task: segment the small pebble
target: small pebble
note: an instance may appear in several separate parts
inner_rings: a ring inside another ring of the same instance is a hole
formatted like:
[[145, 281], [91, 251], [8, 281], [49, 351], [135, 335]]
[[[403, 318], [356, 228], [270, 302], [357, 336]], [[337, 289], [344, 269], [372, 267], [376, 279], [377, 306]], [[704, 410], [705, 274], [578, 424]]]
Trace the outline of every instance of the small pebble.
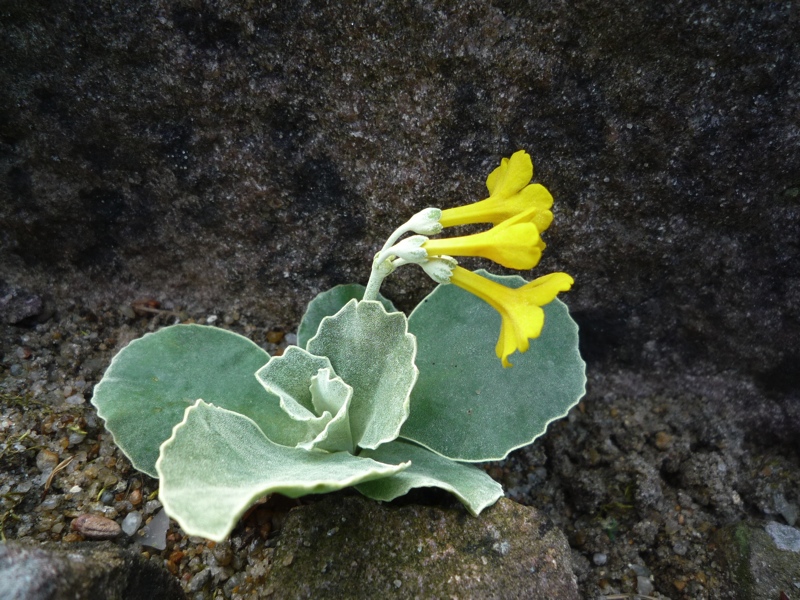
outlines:
[[266, 333], [266, 339], [269, 343], [276, 344], [280, 342], [284, 337], [284, 332], [277, 330], [273, 330]]
[[659, 431], [655, 437], [655, 445], [658, 449], [663, 451], [668, 449], [671, 447], [673, 439], [671, 435], [663, 431]]
[[215, 546], [212, 552], [218, 564], [223, 567], [230, 565], [233, 559], [233, 553], [229, 542], [221, 542]]
[[29, 480], [23, 481], [18, 484], [15, 490], [16, 493], [25, 494], [29, 492], [33, 486], [33, 482]]
[[211, 579], [212, 575], [210, 568], [205, 568], [193, 576], [191, 580], [188, 585], [188, 590], [191, 592], [197, 592], [201, 590]]
[[56, 509], [61, 503], [62, 496], [58, 495], [48, 495], [41, 503], [39, 506], [40, 510], [48, 511]]
[[127, 514], [125, 518], [122, 523], [121, 528], [123, 532], [130, 536], [134, 535], [141, 525], [142, 521], [142, 513], [134, 511]]
[[289, 345], [296, 345], [297, 343], [297, 335], [293, 333], [289, 333], [284, 336], [284, 341]]
[[108, 540], [116, 538], [121, 532], [121, 527], [114, 521], [110, 519], [99, 515], [87, 514], [81, 514], [71, 522], [71, 529], [88, 539], [99, 540]]
[[653, 584], [649, 577], [637, 576], [637, 594], [644, 596], [648, 596], [652, 594], [654, 590]]
[[245, 584], [247, 579], [247, 574], [244, 572], [238, 572], [225, 582], [223, 589], [223, 594], [224, 592], [226, 598], [230, 598], [233, 594], [235, 589]]
[[43, 473], [46, 472], [50, 472], [58, 464], [59, 460], [58, 454], [47, 449], [43, 449], [37, 454], [36, 461], [37, 468]]
[[85, 399], [83, 394], [77, 393], [79, 394], [74, 394], [66, 398], [66, 403], [70, 405], [80, 405], [85, 403]]
[[169, 525], [169, 517], [162, 508], [143, 529], [143, 535], [140, 541], [143, 545], [148, 546], [157, 550], [164, 550], [166, 547], [166, 535]]
[[511, 546], [508, 541], [500, 541], [493, 544], [492, 549], [500, 555], [505, 557], [510, 552]]
[[112, 504], [115, 500], [115, 496], [113, 492], [108, 490], [103, 492], [100, 498], [101, 503], [108, 506]]
[[596, 566], [604, 566], [607, 562], [607, 555], [604, 553], [595, 553], [592, 558], [593, 561]]

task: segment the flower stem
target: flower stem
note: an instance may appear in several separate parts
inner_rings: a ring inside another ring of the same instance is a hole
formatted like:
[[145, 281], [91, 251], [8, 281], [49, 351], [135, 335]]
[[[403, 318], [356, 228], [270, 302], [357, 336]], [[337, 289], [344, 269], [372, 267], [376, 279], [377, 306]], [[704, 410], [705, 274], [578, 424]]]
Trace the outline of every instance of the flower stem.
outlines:
[[377, 300], [378, 292], [385, 276], [379, 275], [377, 270], [373, 268], [366, 288], [362, 300], [365, 301], [371, 300], [372, 301]]
[[[390, 256], [385, 254], [388, 249], [392, 247], [399, 238], [406, 233], [413, 230], [409, 226], [410, 220], [395, 230], [389, 237], [379, 253], [375, 257], [373, 261], [371, 273], [363, 298], [364, 301], [371, 300], [377, 300], [378, 293], [383, 280], [394, 270], [394, 266], [389, 260]], [[380, 262], [377, 261], [381, 258]]]

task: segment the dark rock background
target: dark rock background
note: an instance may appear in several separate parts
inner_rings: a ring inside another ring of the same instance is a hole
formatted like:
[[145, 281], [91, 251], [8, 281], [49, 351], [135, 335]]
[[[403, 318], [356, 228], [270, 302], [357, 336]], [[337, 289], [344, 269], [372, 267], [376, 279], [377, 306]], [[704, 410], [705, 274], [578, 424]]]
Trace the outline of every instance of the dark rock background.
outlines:
[[[253, 304], [276, 323], [295, 324], [313, 294], [337, 283], [366, 280], [370, 255], [399, 220], [425, 205], [454, 205], [483, 197], [483, 179], [500, 158], [524, 147], [533, 155], [538, 177], [556, 197], [556, 221], [540, 271], [566, 269], [579, 282], [568, 298], [583, 325], [587, 359], [651, 368], [704, 362], [754, 374], [769, 392], [797, 387], [797, 364], [800, 215], [796, 9], [791, 3], [689, 2], [464, 2], [455, 10], [447, 2], [303, 3], [242, 7], [240, 2], [45, 3], [2, 2], [2, 277], [56, 296], [114, 294], [121, 300], [143, 294], [178, 303]], [[407, 306], [430, 284], [415, 272], [386, 290]]]

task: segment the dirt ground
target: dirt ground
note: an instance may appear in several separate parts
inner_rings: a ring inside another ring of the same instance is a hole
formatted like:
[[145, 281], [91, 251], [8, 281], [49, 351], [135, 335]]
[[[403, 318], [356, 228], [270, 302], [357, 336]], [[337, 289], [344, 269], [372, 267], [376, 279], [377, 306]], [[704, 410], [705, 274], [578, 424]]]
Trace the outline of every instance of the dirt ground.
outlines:
[[[793, 525], [798, 516], [800, 465], [795, 447], [753, 438], [731, 413], [758, 393], [744, 383], [726, 375], [688, 375], [679, 381], [649, 373], [611, 372], [589, 364], [588, 396], [564, 419], [553, 424], [546, 435], [503, 461], [486, 465], [490, 474], [503, 484], [510, 499], [541, 509], [564, 531], [573, 549], [573, 565], [584, 598], [602, 598], [733, 598], [733, 587], [719, 558], [716, 532], [727, 524], [750, 519], [770, 519]], [[134, 338], [180, 319], [229, 328], [252, 339], [272, 354], [284, 348], [294, 336], [253, 321], [237, 310], [181, 312], [181, 307], [145, 305], [110, 306], [61, 305], [39, 321], [0, 326], [0, 523], [3, 539], [74, 542], [83, 538], [71, 528], [72, 519], [85, 512], [104, 515], [121, 523], [129, 513], [139, 512], [145, 525], [158, 512], [157, 481], [135, 471], [114, 444], [90, 402], [92, 391], [115, 352]], [[176, 575], [190, 598], [255, 598], [266, 577], [282, 514], [293, 504], [275, 499], [250, 513], [226, 543], [216, 544], [184, 536], [174, 523], [169, 526], [163, 551], [141, 546], [141, 551]], [[115, 543], [137, 546], [137, 537], [122, 534]]]

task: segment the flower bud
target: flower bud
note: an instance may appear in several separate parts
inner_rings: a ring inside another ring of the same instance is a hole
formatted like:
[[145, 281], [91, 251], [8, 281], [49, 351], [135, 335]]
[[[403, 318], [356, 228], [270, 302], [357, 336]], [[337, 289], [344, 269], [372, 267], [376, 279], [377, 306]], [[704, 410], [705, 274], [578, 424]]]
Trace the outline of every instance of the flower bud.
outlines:
[[424, 271], [436, 282], [440, 284], [446, 284], [450, 283], [450, 277], [452, 276], [453, 270], [458, 264], [456, 260], [449, 256], [444, 255], [431, 258], [420, 264]]
[[405, 224], [409, 231], [424, 235], [435, 235], [440, 233], [443, 228], [439, 221], [443, 212], [437, 208], [429, 207], [416, 214]]
[[415, 235], [402, 240], [384, 252], [383, 255], [393, 255], [404, 260], [406, 263], [420, 263], [428, 259], [428, 253], [422, 246], [429, 239], [421, 235]]

